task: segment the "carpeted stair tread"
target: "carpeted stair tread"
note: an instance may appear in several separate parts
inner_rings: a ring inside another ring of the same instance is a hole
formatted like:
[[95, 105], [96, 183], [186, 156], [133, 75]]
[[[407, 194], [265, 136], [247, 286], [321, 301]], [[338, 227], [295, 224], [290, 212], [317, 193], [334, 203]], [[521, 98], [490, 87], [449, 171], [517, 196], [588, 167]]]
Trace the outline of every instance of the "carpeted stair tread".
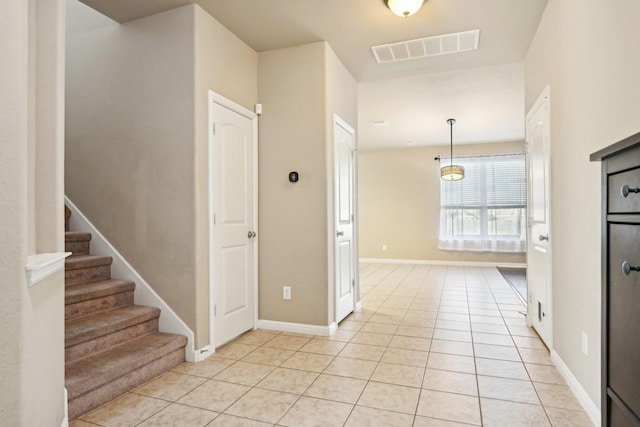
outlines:
[[66, 271], [96, 267], [106, 266], [111, 265], [112, 261], [112, 257], [108, 256], [86, 255], [73, 255], [66, 258], [65, 263], [65, 269]]
[[69, 232], [70, 211], [65, 205], [65, 250], [73, 254], [65, 260], [65, 385], [68, 392], [68, 417], [72, 420], [133, 389], [183, 362], [185, 358], [186, 337], [158, 332], [160, 312], [158, 308], [134, 305], [135, 282], [111, 278], [112, 257], [91, 255], [91, 233], [81, 232]]
[[68, 231], [66, 232], [65, 233], [65, 242], [73, 242], [90, 241], [92, 237], [91, 233], [87, 232], [72, 232]]
[[125, 280], [115, 279], [108, 279], [100, 281], [85, 283], [69, 287], [65, 290], [65, 304], [67, 305], [81, 302], [96, 298], [100, 298], [120, 293], [134, 290], [135, 286], [134, 282]]
[[[119, 377], [124, 376], [128, 373], [134, 371], [159, 358], [186, 345], [186, 337], [172, 334], [158, 333], [142, 337], [138, 339], [77, 361], [66, 364], [65, 375], [65, 384], [70, 400]], [[123, 394], [128, 390], [122, 390]]]
[[65, 251], [70, 252], [74, 255], [90, 255], [90, 242], [92, 237], [91, 233], [85, 232], [65, 232]]
[[160, 309], [153, 307], [140, 306], [134, 305], [98, 313], [93, 315], [77, 319], [72, 319], [65, 322], [65, 346], [66, 348], [131, 327], [150, 320], [158, 318], [160, 314]]

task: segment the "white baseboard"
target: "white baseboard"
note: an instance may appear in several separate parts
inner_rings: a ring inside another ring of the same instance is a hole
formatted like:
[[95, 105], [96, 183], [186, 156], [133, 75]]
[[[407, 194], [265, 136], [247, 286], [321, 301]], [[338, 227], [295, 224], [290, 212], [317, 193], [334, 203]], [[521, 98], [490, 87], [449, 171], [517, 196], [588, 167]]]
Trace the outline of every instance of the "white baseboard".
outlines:
[[553, 363], [564, 378], [576, 397], [595, 426], [601, 426], [601, 412], [596, 403], [595, 404], [586, 391], [555, 350], [551, 350], [550, 355]]
[[297, 333], [301, 334], [323, 336], [329, 336], [337, 330], [337, 326], [335, 322], [333, 322], [329, 325], [325, 326], [294, 323], [277, 321], [265, 320], [260, 319], [258, 322], [257, 327], [260, 329], [271, 330], [283, 332]]
[[207, 345], [199, 349], [196, 349], [194, 353], [194, 360], [190, 361], [191, 362], [200, 362], [206, 359], [213, 354], [214, 354], [215, 350], [216, 349], [212, 349], [210, 345]]
[[60, 427], [69, 427], [68, 410], [68, 392], [65, 386], [64, 389], [64, 417], [61, 422]]
[[113, 262], [111, 268], [113, 276], [122, 279], [133, 281], [136, 285], [134, 295], [135, 304], [153, 306], [161, 309], [159, 324], [159, 331], [186, 336], [188, 340], [185, 349], [185, 359], [190, 362], [196, 361], [197, 357], [195, 349], [194, 333], [171, 308], [151, 287], [142, 277], [108, 241], [75, 205], [65, 195], [65, 203], [71, 211], [70, 228], [75, 231], [90, 232], [92, 236], [91, 243], [92, 250], [99, 254], [113, 257]]
[[376, 263], [405, 264], [432, 265], [479, 267], [493, 267], [516, 268], [526, 268], [526, 263], [516, 263], [494, 262], [464, 261], [431, 260], [421, 260], [399, 259], [389, 259], [367, 258], [360, 258], [359, 262]]

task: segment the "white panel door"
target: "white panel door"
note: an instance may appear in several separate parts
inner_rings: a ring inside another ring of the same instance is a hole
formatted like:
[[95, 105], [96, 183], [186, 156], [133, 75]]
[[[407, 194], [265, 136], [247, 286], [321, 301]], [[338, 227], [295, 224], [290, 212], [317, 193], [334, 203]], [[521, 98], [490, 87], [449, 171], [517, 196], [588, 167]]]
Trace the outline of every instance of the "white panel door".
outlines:
[[210, 175], [210, 191], [212, 214], [211, 276], [213, 291], [214, 340], [215, 348], [223, 344], [254, 327], [254, 247], [255, 243], [254, 220], [254, 163], [253, 156], [254, 132], [252, 119], [230, 109], [214, 101], [210, 105], [211, 113]]
[[336, 234], [335, 245], [335, 293], [336, 299], [335, 320], [337, 324], [354, 310], [355, 299], [354, 242], [354, 160], [355, 136], [354, 130], [337, 118], [334, 122], [334, 195]]
[[526, 116], [526, 131], [528, 162], [529, 171], [528, 188], [529, 201], [528, 206], [528, 224], [529, 228], [527, 253], [528, 319], [550, 350], [552, 345], [551, 263], [550, 216], [550, 169], [550, 104], [549, 88], [547, 87]]

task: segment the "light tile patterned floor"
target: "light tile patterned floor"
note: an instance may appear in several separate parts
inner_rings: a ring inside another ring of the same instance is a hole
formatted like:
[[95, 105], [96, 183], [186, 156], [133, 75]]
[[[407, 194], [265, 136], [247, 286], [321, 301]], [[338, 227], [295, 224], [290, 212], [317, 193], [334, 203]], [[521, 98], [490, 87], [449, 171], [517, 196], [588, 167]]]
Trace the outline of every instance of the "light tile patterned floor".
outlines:
[[307, 336], [258, 330], [247, 333], [198, 364], [184, 364], [71, 423], [71, 427], [102, 426], [411, 426], [419, 427], [480, 425], [513, 427], [526, 426], [592, 426], [591, 422], [551, 362], [548, 351], [520, 314], [526, 309], [496, 269], [386, 264], [361, 264], [360, 275], [363, 309], [345, 319], [332, 337]]

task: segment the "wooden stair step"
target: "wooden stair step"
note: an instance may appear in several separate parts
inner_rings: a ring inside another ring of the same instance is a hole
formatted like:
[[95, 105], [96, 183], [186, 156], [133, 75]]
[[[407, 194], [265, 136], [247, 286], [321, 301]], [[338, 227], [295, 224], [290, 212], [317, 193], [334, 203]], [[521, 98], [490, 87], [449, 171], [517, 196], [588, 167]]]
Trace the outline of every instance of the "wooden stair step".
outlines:
[[71, 420], [129, 391], [163, 372], [176, 366], [184, 361], [184, 348], [187, 342], [186, 337], [170, 334], [156, 333], [110, 349], [84, 359], [66, 364], [65, 375], [65, 384], [68, 392], [69, 402], [69, 419]]
[[112, 257], [106, 256], [84, 255], [77, 255], [66, 258], [65, 263], [65, 285], [68, 286], [83, 283], [102, 280], [109, 279], [111, 275], [111, 271]]
[[65, 320], [69, 320], [86, 316], [100, 312], [126, 306], [133, 304], [133, 294], [135, 287], [134, 282], [125, 280], [113, 279], [99, 281], [80, 284], [66, 288], [65, 293]]
[[153, 307], [139, 306], [133, 305], [103, 312], [65, 322], [65, 361], [70, 362], [103, 351], [113, 346], [118, 345], [158, 331], [158, 320], [160, 313], [160, 309]]
[[90, 242], [92, 237], [91, 233], [85, 232], [70, 232], [66, 231], [65, 234], [65, 251], [70, 252], [74, 255], [88, 255], [90, 252]]

